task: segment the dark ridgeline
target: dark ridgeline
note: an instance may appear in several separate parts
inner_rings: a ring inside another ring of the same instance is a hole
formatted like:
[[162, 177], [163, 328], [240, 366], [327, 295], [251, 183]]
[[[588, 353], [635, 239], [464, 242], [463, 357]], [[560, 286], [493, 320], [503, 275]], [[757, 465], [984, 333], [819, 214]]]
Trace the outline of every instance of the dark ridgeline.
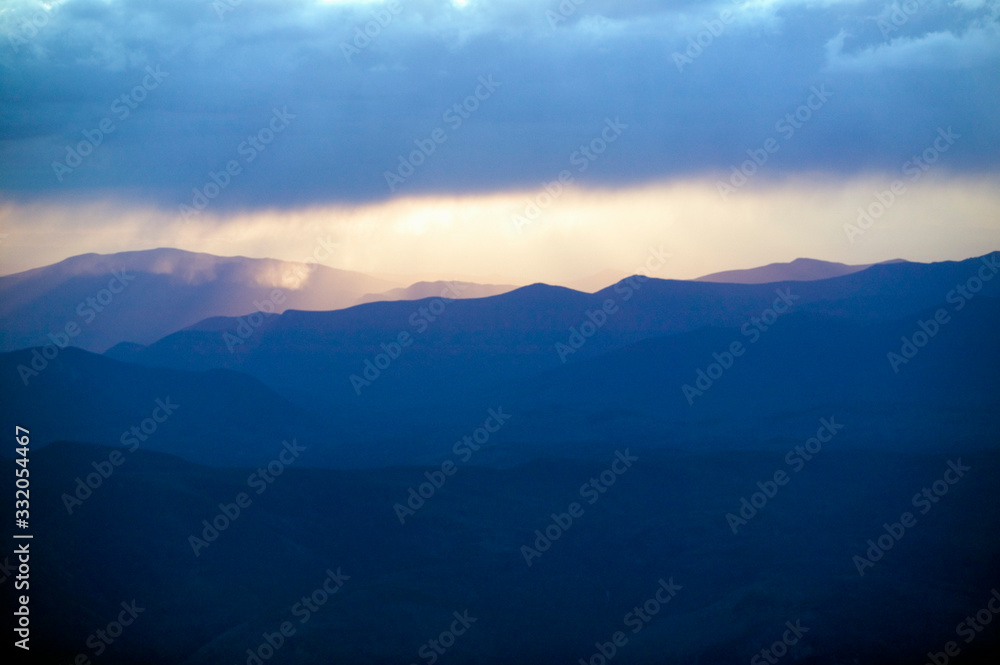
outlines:
[[[39, 551], [33, 560], [38, 646], [59, 663], [85, 653], [95, 662], [252, 663], [280, 642], [268, 663], [499, 663], [518, 662], [745, 663], [789, 634], [788, 624], [808, 627], [778, 663], [922, 663], [955, 641], [963, 664], [994, 662], [1000, 635], [992, 625], [970, 633], [960, 623], [988, 605], [1000, 568], [998, 469], [1000, 282], [991, 271], [993, 255], [961, 262], [883, 264], [825, 280], [754, 284], [629, 279], [592, 295], [540, 284], [482, 299], [378, 302], [330, 312], [290, 311], [238, 332], [247, 319], [211, 318], [147, 344], [120, 344], [103, 356], [67, 347], [41, 365], [32, 348], [1, 354], [5, 428], [33, 423], [32, 473]], [[134, 598], [145, 611], [99, 658], [86, 641]], [[349, 579], [307, 618], [299, 603], [340, 568]], [[177, 406], [137, 443], [123, 434], [156, 414], [166, 399]], [[655, 595], [662, 580], [681, 587], [655, 614], [634, 612]], [[88, 492], [76, 480], [114, 468]], [[117, 342], [145, 342], [118, 328]]]

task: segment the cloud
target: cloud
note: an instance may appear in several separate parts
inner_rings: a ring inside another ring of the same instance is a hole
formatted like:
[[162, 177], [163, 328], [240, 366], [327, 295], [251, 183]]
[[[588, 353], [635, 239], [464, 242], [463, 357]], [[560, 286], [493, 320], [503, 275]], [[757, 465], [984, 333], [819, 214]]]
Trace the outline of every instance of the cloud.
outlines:
[[[1000, 24], [995, 7], [992, 14], [974, 15], [958, 28], [928, 31], [917, 34], [895, 36], [910, 23], [910, 18], [918, 16], [919, 5], [913, 1], [913, 12], [900, 11], [898, 2], [893, 10], [884, 10], [878, 19], [881, 31], [892, 38], [888, 41], [869, 45], [852, 52], [845, 52], [846, 32], [842, 31], [827, 43], [828, 70], [833, 71], [872, 74], [888, 70], [934, 71], [939, 70], [971, 69], [983, 66], [996, 66], [1000, 58]], [[985, 3], [955, 3], [967, 11], [982, 9]]]
[[[898, 174], [869, 174], [848, 178], [814, 175], [783, 181], [761, 181], [721, 200], [715, 178], [701, 177], [616, 189], [570, 187], [553, 196], [544, 189], [485, 194], [416, 196], [359, 205], [327, 205], [289, 210], [260, 210], [223, 214], [187, 223], [155, 209], [108, 203], [82, 206], [6, 204], [0, 212], [0, 226], [9, 234], [0, 250], [6, 272], [13, 272], [89, 251], [110, 252], [168, 246], [226, 256], [238, 255], [307, 261], [321, 245], [331, 252], [324, 262], [332, 267], [371, 273], [392, 273], [417, 279], [463, 278], [496, 283], [566, 282], [605, 270], [633, 273], [652, 247], [673, 253], [661, 277], [691, 278], [721, 270], [790, 260], [802, 256], [852, 263], [867, 263], [897, 258], [929, 261], [978, 255], [1000, 248], [1000, 178], [993, 176], [956, 176], [937, 169], [914, 180]], [[852, 236], [846, 229], [857, 224], [862, 210], [875, 215], [860, 236]], [[901, 179], [905, 190], [881, 211], [876, 204], [887, 201], [893, 179]]]
[[[630, 132], [578, 179], [586, 187], [628, 187], [728, 168], [773, 132], [775, 123], [802, 103], [811, 86], [829, 83], [836, 98], [769, 166], [776, 175], [819, 170], [847, 175], [892, 167], [939, 125], [954, 125], [977, 134], [951, 156], [950, 168], [971, 173], [996, 171], [1000, 77], [994, 58], [997, 42], [989, 6], [935, 4], [886, 40], [875, 26], [882, 2], [694, 2], [586, 0], [553, 26], [548, 12], [561, 12], [558, 0], [454, 3], [450, 0], [332, 3], [265, 0], [139, 3], [122, 0], [67, 0], [40, 14], [37, 3], [5, 3], [0, 31], [19, 38], [0, 50], [0, 190], [8, 200], [93, 202], [114, 199], [174, 212], [234, 159], [242, 171], [210, 205], [221, 216], [245, 210], [371, 203], [401, 197], [453, 196], [535, 188], [565, 167], [572, 153], [592, 140], [607, 118], [622, 118]], [[438, 127], [448, 130], [447, 140], [394, 192], [384, 176]], [[443, 116], [474, 93], [479, 77], [492, 75], [503, 87], [453, 130]], [[240, 148], [265, 128], [274, 109], [287, 109], [296, 119], [249, 163]], [[156, 88], [131, 98], [151, 66], [169, 74]], [[691, 65], [679, 71], [672, 56], [690, 48], [691, 40], [704, 42]], [[87, 154], [67, 174], [56, 164], [66, 165], [80, 146]], [[718, 20], [724, 8], [737, 13], [718, 35]], [[97, 133], [105, 119], [114, 125], [109, 133]]]

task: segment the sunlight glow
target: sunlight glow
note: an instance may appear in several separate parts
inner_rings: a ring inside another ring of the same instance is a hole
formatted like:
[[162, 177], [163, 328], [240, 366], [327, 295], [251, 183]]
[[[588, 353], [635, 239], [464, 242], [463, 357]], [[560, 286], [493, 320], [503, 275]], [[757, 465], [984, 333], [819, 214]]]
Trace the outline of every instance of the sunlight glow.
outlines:
[[623, 189], [568, 189], [552, 199], [543, 189], [460, 196], [416, 196], [363, 205], [330, 205], [290, 210], [265, 210], [239, 214], [207, 211], [187, 225], [172, 212], [105, 203], [29, 205], [0, 205], [0, 229], [8, 234], [0, 248], [4, 275], [53, 262], [75, 254], [170, 247], [227, 256], [237, 255], [304, 261], [325, 245], [320, 262], [335, 268], [418, 279], [460, 278], [493, 283], [567, 282], [608, 270], [631, 273], [650, 249], [662, 246], [674, 255], [660, 278], [692, 278], [717, 271], [806, 257], [857, 264], [900, 258], [921, 261], [979, 255], [1000, 247], [1000, 191], [996, 177], [931, 177], [916, 183], [862, 233], [851, 238], [846, 228], [857, 223], [859, 208], [869, 205], [888, 181], [884, 175], [874, 175], [844, 180], [817, 176], [755, 186], [721, 199], [712, 178], [680, 180]]

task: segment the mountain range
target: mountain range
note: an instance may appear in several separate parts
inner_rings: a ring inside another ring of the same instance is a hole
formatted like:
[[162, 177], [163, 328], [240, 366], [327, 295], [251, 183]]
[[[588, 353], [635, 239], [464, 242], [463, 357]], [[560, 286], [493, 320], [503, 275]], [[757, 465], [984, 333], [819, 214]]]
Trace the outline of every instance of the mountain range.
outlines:
[[[33, 655], [39, 662], [317, 664], [332, 662], [501, 665], [508, 662], [751, 663], [791, 630], [799, 631], [785, 661], [817, 665], [921, 662], [956, 638], [957, 625], [993, 599], [1000, 548], [998, 499], [1000, 368], [1000, 252], [949, 263], [890, 262], [823, 278], [829, 265], [792, 262], [789, 273], [768, 265], [759, 275], [791, 277], [774, 282], [652, 279], [636, 274], [591, 293], [541, 283], [516, 288], [449, 282], [385, 288], [386, 298], [358, 304], [386, 285], [319, 268], [296, 289], [283, 279], [287, 263], [164, 252], [171, 264], [150, 266], [151, 254], [91, 256], [3, 279], [7, 352], [0, 352], [1, 428], [30, 432], [30, 463], [5, 448], [3, 488], [13, 496], [17, 469], [30, 468]], [[961, 663], [995, 663], [1000, 633], [985, 630], [961, 646]], [[318, 311], [320, 284], [339, 285], [344, 307]], [[136, 617], [117, 640], [101, 641], [122, 611]], [[49, 327], [67, 316], [91, 336]], [[70, 307], [78, 297], [94, 312], [89, 324]], [[278, 289], [287, 296], [281, 307], [256, 307]], [[107, 288], [111, 298], [99, 311], [85, 300]], [[250, 311], [227, 301], [233, 292], [252, 299]], [[4, 527], [15, 533], [14, 511], [3, 511]], [[0, 583], [15, 602], [7, 573]]]
[[[89, 254], [72, 257], [56, 264], [0, 277], [0, 352], [62, 342], [99, 353], [121, 343], [147, 345], [176, 331], [214, 317], [238, 317], [256, 312], [281, 313], [287, 310], [328, 311], [371, 302], [413, 300], [444, 295], [452, 299], [483, 298], [516, 290], [516, 285], [481, 284], [465, 281], [417, 281], [398, 276], [385, 278], [313, 264], [240, 257], [222, 257], [173, 249], [158, 249], [105, 255]], [[794, 262], [706, 276], [699, 281], [753, 283], [822, 279], [866, 268], [799, 258]], [[613, 271], [605, 271], [571, 285], [588, 292], [598, 291], [620, 280]]]
[[65, 335], [67, 326], [75, 327], [70, 344], [98, 353], [122, 342], [148, 344], [172, 332], [211, 317], [244, 315], [259, 311], [280, 313], [288, 309], [334, 310], [366, 302], [419, 298], [448, 288], [452, 298], [482, 297], [511, 290], [512, 286], [470, 284], [465, 282], [403, 284], [356, 272], [335, 269], [317, 264], [239, 257], [221, 257], [172, 249], [160, 249], [104, 255], [92, 254], [78, 255], [53, 265], [0, 277], [0, 350], [13, 350], [51, 343]]
[[[35, 413], [56, 405], [64, 415], [38, 443], [70, 438], [103, 443], [142, 415], [144, 405], [167, 394], [205, 412], [191, 415], [191, 424], [161, 433], [150, 447], [199, 462], [226, 465], [262, 458], [268, 450], [246, 445], [253, 432], [269, 431], [261, 414], [282, 414], [277, 419], [306, 440], [321, 442], [310, 464], [343, 468], [400, 463], [430, 463], [496, 406], [517, 413], [504, 433], [518, 445], [484, 452], [479, 463], [511, 465], [551, 453], [593, 455], [637, 436], [655, 447], [780, 445], [800, 424], [832, 410], [863, 425], [868, 446], [893, 449], [934, 448], [943, 432], [960, 424], [963, 438], [987, 442], [999, 396], [991, 374], [998, 350], [989, 337], [995, 328], [1000, 281], [984, 281], [977, 293], [956, 290], [992, 267], [995, 254], [960, 262], [882, 264], [836, 278], [803, 282], [739, 284], [630, 278], [593, 294], [539, 284], [484, 298], [376, 302], [328, 312], [292, 310], [268, 316], [214, 317], [182, 328], [148, 345], [118, 344], [101, 357], [68, 347], [48, 361], [34, 348], [0, 355], [3, 381], [15, 413]], [[923, 336], [922, 325], [936, 331], [912, 360], [903, 356], [905, 339]], [[237, 404], [240, 416], [196, 427], [210, 413], [233, 414]], [[934, 323], [940, 309], [948, 321]]]

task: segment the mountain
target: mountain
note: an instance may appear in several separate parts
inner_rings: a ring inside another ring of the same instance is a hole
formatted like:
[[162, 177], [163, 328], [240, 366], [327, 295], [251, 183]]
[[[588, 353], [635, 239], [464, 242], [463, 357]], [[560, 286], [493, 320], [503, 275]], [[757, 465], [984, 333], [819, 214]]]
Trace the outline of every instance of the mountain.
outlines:
[[365, 295], [358, 299], [357, 304], [385, 301], [416, 300], [435, 297], [458, 298], [479, 298], [502, 294], [514, 290], [518, 286], [484, 284], [456, 281], [437, 281], [433, 282], [418, 282], [407, 287], [394, 289], [385, 292]]
[[[290, 311], [262, 322], [252, 330], [242, 325], [245, 342], [238, 336], [242, 326], [237, 320], [195, 326], [171, 335], [122, 359], [145, 364], [193, 370], [223, 367], [252, 374], [291, 399], [358, 406], [367, 402], [366, 394], [390, 399], [406, 393], [408, 404], [432, 397], [445, 398], [611, 351], [653, 337], [714, 327], [742, 327], [777, 305], [798, 312], [853, 320], [859, 323], [896, 321], [946, 304], [947, 294], [976, 273], [980, 258], [961, 262], [880, 265], [843, 277], [819, 281], [747, 285], [631, 278], [591, 295], [547, 285], [533, 285], [489, 298], [448, 302], [436, 299], [368, 304], [332, 312]], [[380, 376], [370, 386], [352, 387], [351, 375], [362, 376], [368, 362], [390, 352], [395, 355], [382, 370], [369, 368], [368, 374]], [[985, 284], [981, 296], [1000, 297], [1000, 279]], [[396, 350], [401, 335], [408, 344]]]
[[[834, 665], [845, 663], [917, 664], [955, 638], [956, 624], [991, 602], [1000, 538], [996, 482], [1000, 461], [997, 450], [976, 452], [954, 447], [949, 456], [865, 451], [847, 428], [797, 472], [773, 452], [655, 452], [633, 444], [593, 462], [547, 459], [501, 471], [463, 464], [400, 522], [395, 506], [411, 501], [410, 492], [442, 471], [440, 465], [351, 472], [301, 468], [291, 456], [265, 481], [254, 467], [210, 469], [140, 448], [98, 480], [93, 466], [112, 457], [109, 448], [60, 442], [31, 454], [32, 501], [31, 590], [32, 652], [39, 663], [68, 663], [102, 645], [99, 662], [202, 665], [222, 663], [428, 663], [436, 653], [430, 641], [450, 647], [440, 663], [489, 665], [588, 661], [601, 650], [617, 653], [616, 663], [747, 663], [795, 625], [804, 632], [788, 652], [788, 662]], [[789, 476], [734, 534], [726, 518], [778, 470]], [[926, 515], [912, 506], [909, 498], [949, 472], [949, 461], [968, 469]], [[994, 664], [1000, 633], [987, 627], [961, 648], [961, 663]], [[122, 603], [139, 615], [107, 645], [94, 636], [122, 613]], [[865, 557], [871, 540], [891, 543], [860, 576], [854, 556]], [[13, 494], [14, 463], [5, 461], [3, 488]], [[917, 515], [911, 529], [899, 525], [901, 511]], [[3, 511], [2, 527], [13, 532], [13, 511]], [[89, 496], [77, 484], [91, 476]], [[895, 543], [885, 529], [901, 532]]]
[[[621, 349], [533, 375], [510, 386], [503, 402], [517, 415], [521, 455], [592, 453], [611, 442], [639, 441], [684, 450], [722, 447], [759, 450], [787, 448], [821, 418], [833, 417], [852, 430], [852, 441], [868, 449], [923, 451], [940, 450], [956, 444], [988, 448], [995, 439], [991, 432], [1000, 426], [1000, 385], [994, 375], [1000, 364], [1000, 350], [989, 338], [1000, 323], [1000, 299], [983, 298], [970, 302], [921, 347], [906, 346], [917, 353], [910, 360], [902, 356], [903, 338], [910, 340], [934, 319], [935, 308], [901, 320], [868, 324], [805, 313], [790, 313], [765, 332], [747, 336], [738, 328], [715, 328], [648, 339]], [[730, 353], [734, 343], [740, 344], [739, 355]]]
[[[281, 313], [287, 310], [332, 311], [370, 302], [416, 300], [442, 296], [461, 299], [484, 298], [517, 290], [515, 286], [464, 282], [420, 282], [406, 286], [359, 273], [294, 262], [240, 257], [220, 257], [171, 249], [160, 249], [107, 255], [89, 254], [73, 257], [56, 264], [0, 278], [0, 352], [50, 344], [74, 346], [99, 353], [122, 343], [133, 350], [210, 318], [244, 316], [257, 311]], [[747, 271], [736, 271], [703, 277], [700, 281], [753, 283], [819, 278], [866, 268], [801, 259], [789, 264], [775, 264]], [[621, 276], [609, 270], [573, 284], [585, 292], [604, 291]]]
[[[310, 443], [317, 440], [317, 418], [279, 396], [257, 380], [245, 374], [220, 369], [197, 373], [132, 365], [70, 347], [49, 360], [36, 353], [37, 349], [0, 354], [0, 385], [6, 398], [0, 418], [4, 427], [26, 426], [33, 431], [34, 446], [57, 440], [70, 439], [163, 451], [203, 464], [257, 464], [269, 461], [284, 439], [299, 438]], [[327, 427], [327, 433], [336, 440], [335, 431]]]
[[[698, 278], [694, 281], [725, 283], [756, 284], [789, 281], [807, 281], [829, 279], [865, 270], [875, 264], [853, 265], [803, 258], [799, 258], [789, 263], [773, 263], [765, 266], [741, 270], [733, 270], [715, 273]], [[902, 260], [895, 260], [883, 263], [898, 263]]]
[[[986, 445], [1000, 409], [1000, 399], [991, 370], [1000, 363], [990, 335], [1000, 324], [1000, 280], [988, 282], [969, 300], [955, 290], [990, 264], [975, 258], [964, 262], [883, 265], [832, 280], [764, 285], [742, 285], [652, 280], [626, 281], [593, 295], [539, 284], [481, 300], [379, 302], [331, 312], [289, 311], [254, 321], [214, 317], [145, 347], [117, 347], [104, 358], [61, 353], [66, 375], [85, 377], [75, 383], [43, 377], [28, 390], [18, 385], [17, 365], [29, 362], [28, 351], [3, 359], [14, 406], [29, 410], [46, 404], [87, 405], [79, 411], [66, 407], [64, 430], [44, 436], [47, 443], [77, 430], [91, 435], [90, 408], [125, 414], [114, 426], [126, 425], [134, 410], [120, 406], [119, 391], [164, 395], [164, 367], [180, 373], [187, 385], [199, 387], [200, 376], [223, 370], [270, 391], [258, 399], [240, 398], [254, 414], [269, 412], [268, 399], [276, 399], [306, 416], [285, 419], [294, 435], [318, 444], [309, 464], [344, 468], [432, 462], [481, 424], [491, 408], [514, 414], [503, 432], [519, 441], [515, 448], [482, 450], [478, 463], [504, 467], [553, 454], [592, 458], [628, 440], [655, 447], [767, 447], [784, 444], [815, 419], [835, 415], [864, 430], [868, 448], [936, 450], [951, 427], [971, 446]], [[213, 463], [235, 463], [249, 433], [238, 427], [231, 432], [213, 431]], [[207, 413], [227, 413], [233, 403], [222, 390], [191, 393]], [[925, 329], [934, 332], [913, 358], [890, 362], [888, 357]], [[725, 358], [734, 342], [743, 345], [738, 357]], [[164, 439], [163, 451], [189, 456]], [[720, 373], [711, 382], [698, 372]]]
[[221, 257], [172, 249], [160, 249], [107, 255], [89, 254], [73, 257], [56, 264], [0, 278], [0, 352], [53, 343], [70, 345], [99, 353], [118, 344], [144, 345], [211, 317], [239, 317], [258, 311], [280, 313], [288, 309], [320, 311], [336, 310], [368, 302], [418, 299], [447, 293], [450, 298], [480, 298], [514, 290], [515, 286], [458, 282], [419, 282], [404, 287], [398, 282], [314, 264], [240, 257]]
[[[30, 430], [23, 459], [12, 444], [2, 456], [4, 490], [10, 497], [30, 466], [31, 642], [37, 662], [185, 664], [452, 663], [746, 663], [783, 649], [787, 662], [814, 664], [944, 662], [942, 648], [962, 636], [961, 663], [995, 664], [1000, 633], [963, 624], [994, 601], [1000, 536], [999, 521], [1000, 345], [1000, 253], [958, 262], [887, 264], [825, 280], [750, 285], [629, 278], [593, 294], [539, 284], [484, 298], [377, 302], [336, 310], [208, 318], [148, 344], [120, 343], [105, 355], [53, 345], [0, 353], [1, 428]], [[13, 511], [3, 511], [0, 526], [10, 534], [27, 527]], [[0, 554], [0, 572], [21, 564]]]
[[352, 305], [364, 294], [400, 286], [359, 273], [278, 260], [215, 256], [172, 249], [159, 249], [106, 255], [90, 254], [73, 257], [53, 265], [0, 278], [0, 350], [11, 350], [61, 341], [92, 351], [102, 351], [120, 342], [148, 344], [170, 333], [213, 316], [240, 316], [259, 310], [279, 312], [289, 308], [330, 310]]

